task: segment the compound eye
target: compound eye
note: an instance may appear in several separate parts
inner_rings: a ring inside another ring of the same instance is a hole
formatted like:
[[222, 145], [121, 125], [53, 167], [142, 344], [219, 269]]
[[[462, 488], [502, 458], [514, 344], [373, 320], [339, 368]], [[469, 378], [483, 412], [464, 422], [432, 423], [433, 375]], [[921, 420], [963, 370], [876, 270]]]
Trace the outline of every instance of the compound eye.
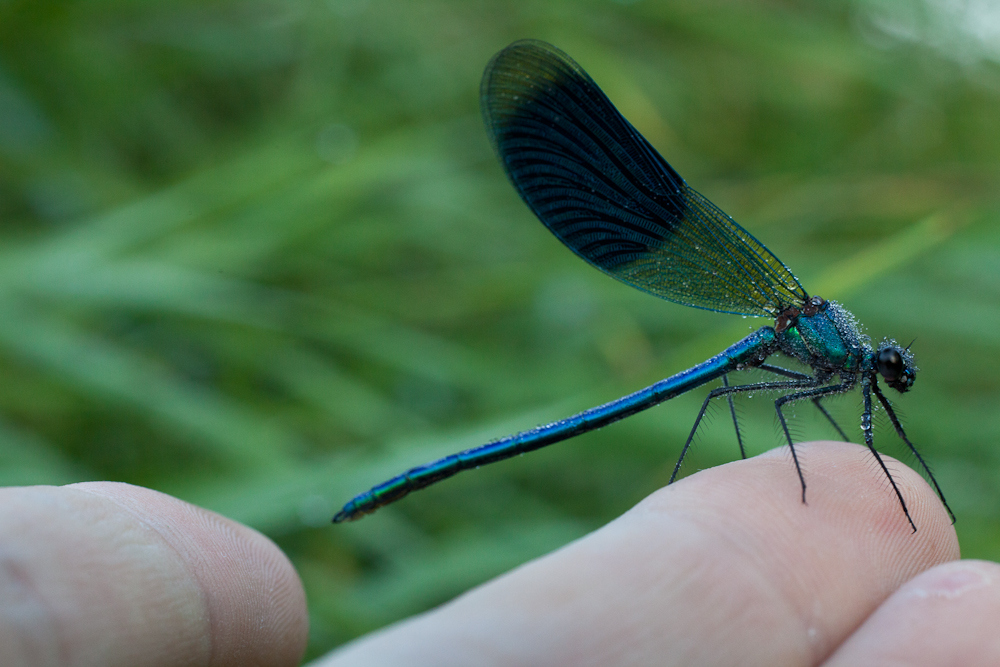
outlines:
[[890, 348], [886, 348], [879, 352], [877, 360], [877, 367], [878, 371], [885, 379], [890, 384], [896, 381], [902, 376], [904, 368], [903, 359], [897, 350]]

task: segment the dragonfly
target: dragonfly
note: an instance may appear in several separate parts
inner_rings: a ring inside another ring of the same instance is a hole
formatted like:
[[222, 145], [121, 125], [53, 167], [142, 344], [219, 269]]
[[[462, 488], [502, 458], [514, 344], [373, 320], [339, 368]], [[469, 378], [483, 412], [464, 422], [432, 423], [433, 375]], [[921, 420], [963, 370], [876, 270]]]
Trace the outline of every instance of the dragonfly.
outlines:
[[[927, 476], [954, 523], [955, 517], [929, 467], [907, 436], [879, 381], [901, 394], [913, 388], [917, 370], [911, 350], [888, 338], [874, 346], [854, 316], [839, 303], [806, 292], [788, 268], [766, 247], [710, 201], [690, 187], [645, 138], [626, 120], [589, 75], [563, 51], [543, 41], [521, 40], [499, 51], [486, 66], [481, 85], [481, 110], [494, 151], [518, 194], [544, 225], [577, 256], [615, 279], [669, 301], [718, 312], [773, 319], [774, 325], [763, 326], [711, 358], [641, 390], [561, 420], [495, 440], [409, 470], [351, 499], [332, 520], [337, 523], [355, 520], [405, 496], [465, 470], [507, 459], [605, 426], [721, 378], [721, 386], [709, 390], [668, 482], [674, 481], [711, 401], [724, 397], [729, 402], [741, 455], [746, 457], [733, 403], [733, 396], [768, 390], [782, 394], [773, 403], [794, 463], [805, 504], [807, 484], [784, 411], [791, 403], [810, 400], [845, 441], [849, 439], [823, 405], [822, 399], [860, 387], [863, 399], [861, 430], [867, 447], [884, 473], [913, 532], [917, 529], [898, 485], [873, 443], [873, 401], [877, 401]], [[728, 374], [747, 369], [763, 371], [774, 379], [731, 386]], [[776, 354], [802, 363], [811, 370], [807, 374], [767, 362]]]

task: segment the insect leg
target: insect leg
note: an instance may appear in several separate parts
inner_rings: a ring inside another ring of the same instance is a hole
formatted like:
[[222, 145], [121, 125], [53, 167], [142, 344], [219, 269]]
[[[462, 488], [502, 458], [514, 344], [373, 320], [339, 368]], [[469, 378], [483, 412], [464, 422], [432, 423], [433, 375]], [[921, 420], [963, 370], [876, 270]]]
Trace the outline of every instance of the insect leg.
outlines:
[[799, 478], [802, 490], [802, 502], [806, 504], [806, 485], [797, 454], [781, 407], [786, 403], [807, 398], [813, 399], [832, 394], [843, 392], [854, 386], [854, 381], [848, 381], [840, 384], [809, 389], [809, 390], [783, 396], [775, 401], [775, 407], [783, 430], [790, 448]]
[[872, 383], [871, 388], [881, 403], [889, 417], [898, 435], [907, 445], [917, 459], [930, 480], [945, 508], [950, 516], [953, 524], [956, 520], [956, 517], [948, 504], [936, 479], [928, 466], [913, 444], [909, 441], [902, 428], [901, 424], [887, 399], [881, 391], [877, 384]]
[[766, 382], [733, 386], [725, 386], [714, 389], [707, 396], [700, 410], [689, 435], [683, 447], [668, 483], [669, 484], [674, 482], [711, 400], [720, 396], [759, 391], [803, 388], [813, 386], [815, 380], [807, 375], [805, 379], [777, 382]]
[[[741, 458], [746, 459], [746, 454], [741, 435], [733, 398], [734, 394], [730, 392], [727, 396], [727, 400], [733, 421], [736, 436], [741, 455]], [[723, 387], [729, 387], [728, 379], [728, 375], [722, 375]]]
[[[803, 373], [768, 364], [762, 364], [757, 367], [763, 370], [787, 377], [802, 379], [811, 377]], [[814, 404], [820, 412], [824, 415], [844, 441], [849, 441], [849, 438], [833, 418], [831, 414], [822, 406], [820, 397], [812, 398]]]
[[845, 442], [850, 442], [849, 438], [822, 404], [820, 398], [816, 397], [811, 400], [817, 408], [827, 419], [829, 421], [840, 436]]
[[871, 391], [874, 385], [870, 376], [866, 373], [862, 379], [862, 390], [864, 405], [864, 411], [862, 417], [862, 428], [867, 446], [874, 456], [888, 479], [901, 505], [903, 511], [915, 534], [917, 529], [910, 515], [904, 499], [895, 481], [880, 455], [874, 447], [873, 442], [873, 427], [871, 418], [872, 414]]

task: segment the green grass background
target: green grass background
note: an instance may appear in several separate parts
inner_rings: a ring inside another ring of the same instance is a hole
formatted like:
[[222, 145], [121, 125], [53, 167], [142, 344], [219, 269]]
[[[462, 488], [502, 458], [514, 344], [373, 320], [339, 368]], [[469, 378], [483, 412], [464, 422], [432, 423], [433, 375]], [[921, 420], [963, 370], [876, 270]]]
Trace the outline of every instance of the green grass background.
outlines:
[[[295, 562], [306, 585], [312, 618], [310, 656], [432, 605], [601, 525], [665, 483], [703, 395], [697, 392], [602, 431], [450, 480], [355, 524], [331, 527], [331, 514], [352, 495], [411, 465], [604, 402], [688, 367], [764, 323], [664, 303], [600, 275], [563, 248], [523, 207], [491, 153], [477, 110], [479, 77], [490, 55], [518, 37], [546, 38], [575, 57], [687, 180], [767, 244], [811, 292], [842, 301], [873, 335], [913, 344], [921, 370], [914, 390], [896, 402], [912, 439], [934, 467], [954, 509], [965, 556], [1000, 559], [1000, 379], [1000, 18], [986, 4], [921, 1], [686, 1], [206, 0], [3, 0], [0, 17], [0, 483], [24, 485], [110, 478], [159, 489], [248, 523], [274, 538]], [[738, 452], [723, 405], [700, 435], [686, 472], [730, 460]], [[739, 402], [753, 453], [781, 444], [769, 399]], [[832, 409], [857, 440], [861, 398], [855, 393], [831, 402]], [[799, 408], [793, 427], [799, 439], [835, 436], [810, 410]], [[875, 438], [882, 449], [911, 463], [883, 418]], [[872, 489], [886, 490], [873, 468]]]

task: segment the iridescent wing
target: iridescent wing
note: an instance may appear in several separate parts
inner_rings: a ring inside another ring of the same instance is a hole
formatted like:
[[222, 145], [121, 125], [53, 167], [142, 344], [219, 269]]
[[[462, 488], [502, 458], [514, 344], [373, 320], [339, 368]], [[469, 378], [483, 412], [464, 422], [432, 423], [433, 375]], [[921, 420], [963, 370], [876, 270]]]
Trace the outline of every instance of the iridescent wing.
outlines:
[[808, 296], [793, 275], [771, 252], [721, 210], [691, 188], [619, 112], [584, 70], [562, 51], [542, 41], [518, 41], [498, 53], [487, 66], [481, 86], [482, 113], [495, 150], [516, 190], [541, 221], [568, 247], [591, 264], [623, 282], [670, 301], [716, 311], [774, 317], [789, 306], [802, 304]]

